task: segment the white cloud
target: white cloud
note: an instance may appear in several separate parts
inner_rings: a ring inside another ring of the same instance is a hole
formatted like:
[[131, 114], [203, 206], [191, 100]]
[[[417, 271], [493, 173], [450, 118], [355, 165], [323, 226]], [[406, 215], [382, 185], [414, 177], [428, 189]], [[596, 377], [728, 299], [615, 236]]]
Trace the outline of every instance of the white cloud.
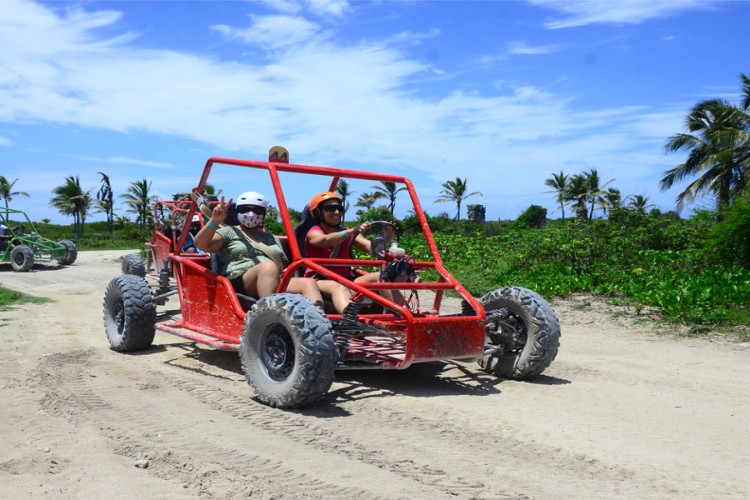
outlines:
[[509, 43], [506, 51], [508, 55], [543, 55], [553, 53], [560, 51], [562, 47], [558, 45], [554, 45], [538, 46], [534, 47], [523, 41], [514, 41]]
[[307, 42], [323, 34], [318, 25], [300, 17], [281, 15], [273, 15], [269, 16], [250, 16], [253, 24], [247, 28], [238, 28], [225, 25], [215, 25], [210, 28], [230, 40], [237, 40], [247, 44], [256, 45], [270, 49], [279, 49]]
[[163, 169], [169, 169], [174, 168], [174, 165], [170, 163], [145, 160], [123, 156], [103, 157], [105, 158], [99, 157], [83, 155], [69, 155], [78, 160], [94, 163], [100, 163], [122, 165], [131, 165]]
[[262, 0], [270, 9], [287, 14], [297, 15], [307, 10], [318, 16], [325, 17], [340, 17], [352, 11], [351, 7], [347, 0]]
[[347, 0], [308, 0], [310, 10], [316, 14], [322, 16], [329, 16], [340, 17], [349, 12], [351, 12], [351, 8]]
[[418, 45], [424, 40], [438, 37], [442, 32], [436, 28], [430, 28], [426, 33], [405, 31], [392, 36], [385, 41], [389, 43], [404, 43], [414, 45]]
[[304, 4], [297, 0], [260, 0], [265, 4], [272, 10], [274, 10], [278, 12], [282, 12], [286, 14], [292, 14], [296, 15], [300, 13], [304, 8]]
[[634, 0], [603, 1], [599, 0], [527, 0], [530, 4], [558, 11], [564, 15], [562, 19], [545, 23], [545, 28], [556, 29], [585, 26], [591, 24], [637, 24], [648, 20], [672, 16], [679, 13], [692, 10], [705, 10], [710, 9], [726, 0]]

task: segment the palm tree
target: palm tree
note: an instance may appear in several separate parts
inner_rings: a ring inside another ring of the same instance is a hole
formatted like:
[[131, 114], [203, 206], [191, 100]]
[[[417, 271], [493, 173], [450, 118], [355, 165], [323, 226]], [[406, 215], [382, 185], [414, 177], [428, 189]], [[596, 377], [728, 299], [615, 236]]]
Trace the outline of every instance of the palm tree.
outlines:
[[8, 215], [7, 209], [9, 208], [9, 203], [13, 198], [15, 196], [22, 196], [29, 197], [28, 193], [19, 191], [13, 191], [13, 187], [18, 180], [16, 178], [13, 182], [9, 182], [4, 176], [0, 176], [0, 195], [5, 202], [6, 214], [6, 219]]
[[108, 232], [112, 235], [113, 229], [114, 214], [113, 193], [109, 178], [104, 172], [97, 172], [102, 176], [100, 189], [97, 193], [97, 200], [101, 211], [105, 212], [107, 219]]
[[659, 183], [662, 191], [669, 189], [677, 182], [697, 176], [677, 198], [677, 209], [681, 210], [685, 204], [694, 202], [696, 198], [711, 193], [716, 199], [718, 210], [730, 204], [736, 195], [747, 187], [750, 175], [750, 78], [740, 73], [744, 97], [739, 105], [733, 105], [721, 99], [713, 99], [702, 101], [692, 108], [685, 121], [685, 127], [691, 133], [678, 133], [669, 138], [665, 146], [667, 152], [687, 151], [688, 156], [685, 162], [667, 171]]
[[381, 196], [379, 196], [375, 193], [364, 193], [360, 195], [355, 205], [355, 206], [362, 207], [365, 211], [370, 210]]
[[621, 208], [622, 202], [622, 198], [620, 190], [615, 188], [608, 188], [607, 192], [603, 196], [606, 205], [603, 208], [606, 216], [608, 211]]
[[588, 185], [588, 189], [587, 198], [590, 205], [589, 219], [593, 218], [594, 211], [597, 206], [601, 207], [606, 212], [606, 201], [604, 197], [607, 193], [602, 189], [614, 180], [614, 178], [600, 186], [600, 178], [597, 169], [591, 169], [584, 174]]
[[127, 216], [121, 215], [116, 215], [115, 218], [115, 222], [119, 227], [123, 227], [127, 226], [130, 222], [129, 218]]
[[350, 204], [347, 200], [348, 197], [353, 195], [355, 192], [349, 190], [349, 185], [347, 181], [342, 179], [338, 183], [335, 189], [336, 193], [340, 195], [342, 199], [342, 204], [344, 208], [344, 214], [342, 214], [342, 224], [344, 221], [346, 212], [349, 208]]
[[654, 207], [654, 205], [649, 203], [650, 199], [641, 195], [632, 195], [627, 198], [629, 202], [627, 206], [630, 209], [642, 214], [645, 214], [648, 208]]
[[572, 203], [572, 209], [577, 221], [588, 220], [588, 212], [586, 204], [588, 199], [589, 185], [587, 177], [581, 174], [575, 174], [570, 178], [565, 195], [565, 200]]
[[467, 194], [467, 179], [462, 180], [458, 177], [453, 181], [446, 181], [442, 186], [441, 195], [436, 200], [436, 202], [455, 202], [457, 206], [457, 212], [455, 220], [460, 220], [460, 210], [462, 201], [471, 196], [478, 195], [482, 196], [482, 193], [477, 191]]
[[388, 199], [389, 203], [388, 207], [392, 216], [394, 214], [396, 199], [399, 192], [406, 191], [406, 187], [397, 187], [395, 182], [381, 181], [381, 185], [371, 186], [375, 191], [375, 195], [377, 199], [384, 198]]
[[151, 187], [151, 182], [144, 178], [139, 181], [133, 181], [125, 194], [119, 196], [125, 200], [125, 205], [131, 208], [126, 212], [136, 214], [136, 222], [139, 226], [144, 227], [148, 224], [153, 223], [152, 204], [158, 198], [149, 194]]
[[559, 174], [552, 173], [552, 178], [545, 180], [545, 184], [553, 189], [553, 191], [548, 191], [544, 193], [555, 193], [556, 197], [556, 202], [559, 203], [559, 208], [561, 211], [563, 223], [565, 219], [565, 211], [564, 211], [566, 199], [566, 192], [569, 182], [569, 176], [561, 171]]
[[223, 190], [221, 188], [217, 191], [214, 185], [210, 184], [207, 183], [204, 187], [204, 194], [210, 199], [214, 199], [211, 197], [216, 197], [216, 199], [223, 194]]
[[50, 206], [57, 209], [60, 213], [74, 218], [74, 232], [77, 238], [83, 233], [83, 229], [88, 211], [91, 203], [90, 190], [85, 192], [81, 189], [79, 176], [70, 176], [65, 178], [65, 184], [56, 187], [51, 191], [55, 195], [50, 202]]

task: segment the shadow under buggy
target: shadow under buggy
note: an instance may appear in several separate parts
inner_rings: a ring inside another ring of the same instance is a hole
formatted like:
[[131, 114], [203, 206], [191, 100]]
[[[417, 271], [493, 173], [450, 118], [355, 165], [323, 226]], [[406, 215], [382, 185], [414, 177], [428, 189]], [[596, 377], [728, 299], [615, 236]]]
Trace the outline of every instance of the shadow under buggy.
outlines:
[[[550, 305], [538, 294], [520, 287], [505, 287], [490, 292], [479, 299], [472, 297], [444, 267], [411, 181], [404, 177], [350, 170], [290, 164], [283, 162], [212, 158], [208, 160], [194, 193], [203, 193], [210, 174], [232, 168], [234, 185], [259, 186], [261, 177], [276, 200], [285, 235], [280, 236], [289, 260], [277, 292], [260, 300], [236, 294], [228, 279], [216, 273], [216, 256], [182, 251], [189, 238], [190, 222], [195, 214], [209, 214], [211, 201], [194, 194], [193, 199], [158, 202], [156, 211], [167, 209], [172, 231], [157, 230], [148, 246], [146, 263], [137, 254], [124, 257], [123, 274], [110, 281], [104, 296], [105, 329], [112, 349], [123, 352], [145, 349], [152, 345], [156, 329], [225, 350], [239, 351], [243, 370], [259, 401], [276, 407], [291, 408], [314, 404], [327, 394], [337, 369], [403, 369], [415, 363], [443, 360], [476, 360], [483, 369], [502, 377], [520, 379], [538, 376], [551, 364], [559, 349], [560, 325]], [[306, 192], [334, 191], [339, 182], [393, 182], [406, 188], [423, 232], [426, 257], [390, 252], [375, 237], [371, 258], [334, 259], [310, 258], [303, 255], [304, 239], [295, 236], [295, 229], [290, 218], [280, 176], [307, 187]], [[291, 278], [299, 275], [306, 267], [353, 290], [353, 302], [343, 314], [326, 313], [302, 295], [284, 293]], [[328, 270], [328, 266], [348, 265], [358, 269], [381, 269], [381, 281], [360, 284]], [[461, 312], [441, 312], [444, 292], [453, 290], [462, 300]], [[404, 299], [396, 304], [377, 292], [388, 289], [400, 291]], [[179, 310], [162, 310], [171, 295], [179, 296]], [[420, 294], [430, 298], [422, 304]]]

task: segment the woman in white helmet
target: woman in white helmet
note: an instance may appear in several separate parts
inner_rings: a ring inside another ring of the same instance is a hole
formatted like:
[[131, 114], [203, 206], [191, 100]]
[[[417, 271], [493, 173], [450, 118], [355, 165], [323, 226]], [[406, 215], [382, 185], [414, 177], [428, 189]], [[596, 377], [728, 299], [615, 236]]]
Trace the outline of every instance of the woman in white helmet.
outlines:
[[[218, 254], [223, 267], [218, 271], [228, 278], [237, 292], [259, 298], [275, 293], [280, 283], [281, 270], [287, 265], [285, 254], [279, 240], [273, 235], [264, 230], [264, 221], [268, 205], [266, 198], [258, 192], [245, 192], [238, 197], [236, 204], [238, 226], [221, 226], [227, 216], [228, 209], [232, 203], [232, 199], [225, 203], [224, 196], [213, 209], [211, 218], [194, 238], [195, 246], [204, 251]], [[322, 306], [323, 302], [316, 282], [310, 278], [291, 278], [286, 291], [292, 293], [299, 293]]]

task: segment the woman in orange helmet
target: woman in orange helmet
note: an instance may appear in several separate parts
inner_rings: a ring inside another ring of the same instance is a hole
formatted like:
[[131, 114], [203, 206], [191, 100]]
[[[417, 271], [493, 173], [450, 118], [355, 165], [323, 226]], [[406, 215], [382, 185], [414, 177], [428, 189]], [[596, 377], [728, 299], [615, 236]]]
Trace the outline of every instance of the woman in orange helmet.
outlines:
[[[371, 226], [370, 221], [360, 222], [348, 229], [341, 224], [344, 213], [343, 198], [335, 192], [323, 192], [315, 195], [309, 203], [309, 211], [315, 223], [307, 232], [304, 244], [306, 256], [314, 258], [333, 258], [352, 259], [351, 250], [352, 246], [366, 253], [370, 253], [371, 241], [360, 233], [367, 232]], [[352, 292], [348, 287], [319, 275], [313, 269], [307, 269], [304, 277], [313, 277], [318, 280], [318, 286], [321, 292], [330, 296], [336, 311], [343, 314], [345, 308], [351, 302]], [[349, 265], [327, 267], [333, 272], [356, 282], [375, 282], [379, 280], [380, 272], [373, 272], [354, 277], [353, 270]], [[387, 243], [393, 237], [393, 227], [389, 225], [386, 234]], [[392, 300], [393, 294], [384, 290], [384, 295]]]

